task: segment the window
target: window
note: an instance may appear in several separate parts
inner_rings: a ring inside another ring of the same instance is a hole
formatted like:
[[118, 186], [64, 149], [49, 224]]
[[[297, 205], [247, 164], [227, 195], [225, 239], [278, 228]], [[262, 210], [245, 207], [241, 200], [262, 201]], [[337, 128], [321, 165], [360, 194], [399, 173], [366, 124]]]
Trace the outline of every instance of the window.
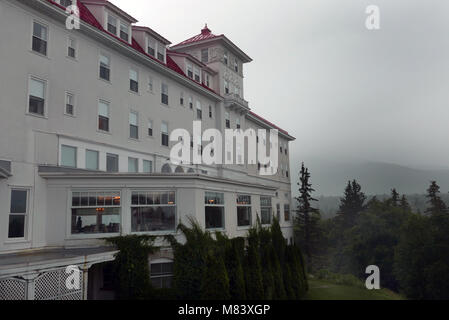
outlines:
[[203, 63], [207, 63], [209, 60], [209, 53], [208, 49], [202, 49], [201, 52], [201, 60]]
[[143, 160], [143, 172], [146, 173], [152, 173], [153, 171], [153, 162], [149, 160]]
[[184, 95], [182, 91], [180, 94], [180, 105], [183, 106], [184, 106]]
[[29, 110], [28, 108], [29, 113], [44, 116], [45, 96], [46, 85], [45, 81], [42, 81], [34, 78], [30, 78], [29, 83]]
[[271, 197], [260, 197], [261, 215], [261, 222], [264, 226], [265, 225], [271, 224], [272, 204]]
[[99, 75], [101, 79], [108, 81], [110, 81], [110, 58], [104, 55], [100, 55], [100, 73]]
[[225, 112], [225, 125], [226, 129], [230, 129], [231, 125], [230, 124], [230, 114], [229, 112]]
[[165, 288], [171, 288], [172, 286], [173, 274], [173, 262], [169, 262], [165, 263], [152, 263], [151, 266], [151, 282], [153, 287], [156, 288], [160, 289]]
[[73, 116], [74, 114], [74, 95], [71, 93], [66, 93], [66, 99], [65, 114]]
[[109, 104], [105, 102], [101, 101], [99, 103], [99, 112], [98, 125], [98, 129], [102, 131], [109, 132]]
[[194, 67], [194, 80], [198, 82], [201, 82], [200, 71], [200, 69], [196, 67]]
[[67, 8], [67, 7], [72, 5], [72, 0], [60, 0], [60, 5], [66, 8]]
[[68, 57], [74, 58], [75, 60], [76, 56], [76, 40], [72, 38], [68, 38]]
[[148, 88], [149, 92], [151, 92], [152, 94], [153, 90], [153, 80], [151, 76], [149, 76], [148, 81]]
[[213, 118], [212, 108], [213, 107], [209, 105], [209, 118]]
[[236, 58], [234, 61], [234, 68], [235, 72], [239, 72], [239, 66], [238, 61]]
[[149, 120], [148, 123], [148, 136], [152, 137], [153, 135], [153, 124], [152, 120]]
[[284, 221], [290, 221], [290, 206], [289, 204], [285, 204], [284, 207]]
[[130, 138], [134, 139], [138, 139], [139, 138], [138, 131], [138, 114], [134, 112], [130, 112], [129, 115], [129, 122]]
[[61, 166], [70, 167], [76, 168], [77, 166], [77, 149], [78, 148], [69, 146], [63, 145], [61, 147]]
[[237, 198], [237, 214], [238, 226], [241, 227], [251, 226], [252, 219], [251, 210], [251, 196], [243, 195], [238, 195]]
[[169, 146], [169, 139], [168, 128], [168, 124], [164, 122], [162, 122], [161, 125], [161, 142], [162, 146]]
[[115, 35], [117, 35], [117, 22], [118, 24], [117, 18], [113, 17], [112, 15], [108, 15], [107, 30], [111, 33]]
[[121, 199], [120, 192], [99, 192], [90, 191], [86, 192], [72, 192], [72, 203], [71, 230], [72, 234], [92, 234], [115, 233], [120, 233], [120, 227]]
[[206, 85], [207, 87], [211, 87], [210, 78], [210, 77], [207, 73], [206, 76]]
[[86, 150], [86, 169], [91, 170], [99, 170], [99, 152], [97, 151], [90, 150]]
[[176, 209], [175, 192], [167, 191], [153, 191], [149, 192], [143, 191], [132, 192], [131, 205], [131, 227], [132, 232], [147, 232], [170, 231], [175, 231], [176, 215]]
[[125, 41], [128, 42], [129, 42], [129, 26], [125, 24], [121, 23], [120, 26], [120, 38]]
[[228, 53], [226, 52], [224, 52], [224, 63], [227, 67], [228, 63]]
[[205, 217], [206, 229], [219, 229], [224, 228], [224, 193], [206, 192], [205, 195]]
[[109, 152], [106, 156], [106, 171], [109, 172], [118, 172], [119, 170], [119, 156], [115, 154], [109, 154]]
[[166, 84], [162, 83], [161, 86], [161, 103], [167, 105], [168, 105], [168, 86]]
[[37, 22], [34, 22], [33, 25], [32, 49], [34, 51], [41, 54], [46, 56], [47, 54], [48, 27], [47, 29], [47, 27]]
[[165, 62], [165, 53], [164, 49], [165, 49], [159, 42], [158, 46], [157, 55], [158, 60], [163, 61], [161, 62]]
[[196, 103], [197, 115], [197, 119], [200, 119], [201, 121], [202, 117], [202, 107], [200, 101], [197, 101]]
[[229, 84], [230, 83], [226, 80], [225, 79], [224, 84], [225, 93], [228, 94], [230, 93]]
[[280, 203], [276, 204], [276, 217], [278, 221], [279, 223], [280, 221], [280, 214], [281, 210], [280, 208], [280, 204], [278, 204]]
[[193, 79], [193, 68], [191, 64], [187, 64], [187, 73], [188, 77]]
[[148, 38], [148, 54], [154, 57], [155, 57], [155, 43], [153, 39]]
[[189, 98], [189, 105], [190, 109], [193, 109], [193, 99], [191, 95]]
[[137, 93], [139, 89], [138, 82], [138, 72], [132, 69], [129, 72], [130, 86], [130, 90]]
[[138, 173], [138, 158], [128, 157], [128, 172], [131, 173]]
[[12, 239], [25, 238], [25, 234], [26, 222], [28, 207], [28, 191], [20, 189], [11, 189], [11, 199], [10, 208], [9, 221], [8, 238]]
[[237, 118], [236, 121], [236, 128], [239, 129], [241, 128], [240, 118]]

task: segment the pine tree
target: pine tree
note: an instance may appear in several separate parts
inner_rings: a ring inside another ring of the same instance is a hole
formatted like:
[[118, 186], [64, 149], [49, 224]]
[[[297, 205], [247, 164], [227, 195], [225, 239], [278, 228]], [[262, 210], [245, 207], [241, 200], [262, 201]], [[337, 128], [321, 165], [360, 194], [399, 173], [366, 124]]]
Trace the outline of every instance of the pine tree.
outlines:
[[402, 197], [400, 201], [400, 205], [399, 205], [401, 209], [405, 212], [409, 212], [411, 211], [411, 207], [405, 195], [402, 195]]
[[398, 192], [397, 192], [395, 188], [394, 187], [391, 191], [391, 203], [393, 207], [398, 207], [400, 203], [400, 196]]
[[427, 203], [429, 203], [430, 207], [425, 210], [425, 214], [426, 213], [433, 215], [443, 214], [448, 212], [447, 207], [443, 200], [439, 197], [440, 192], [440, 188], [437, 184], [436, 181], [432, 181], [431, 184], [427, 190], [427, 196], [426, 196], [428, 199]]
[[365, 194], [361, 191], [361, 187], [355, 179], [351, 182], [349, 180], [344, 193], [344, 197], [340, 199], [340, 205], [338, 213], [342, 218], [344, 223], [345, 227], [349, 227], [353, 225], [358, 214], [362, 212], [365, 208], [365, 204], [366, 198]]
[[298, 204], [296, 222], [300, 241], [308, 260], [309, 264], [311, 263], [312, 255], [320, 234], [318, 225], [320, 217], [319, 212], [316, 208], [312, 207], [312, 202], [317, 200], [311, 196], [314, 191], [310, 182], [311, 174], [302, 162], [302, 164], [299, 178], [300, 182], [297, 184], [300, 186], [299, 191], [299, 196], [295, 198]]
[[212, 252], [207, 255], [205, 263], [205, 268], [202, 279], [201, 286], [201, 296], [202, 300], [230, 300], [229, 285], [229, 280], [224, 262], [222, 256], [216, 252]]

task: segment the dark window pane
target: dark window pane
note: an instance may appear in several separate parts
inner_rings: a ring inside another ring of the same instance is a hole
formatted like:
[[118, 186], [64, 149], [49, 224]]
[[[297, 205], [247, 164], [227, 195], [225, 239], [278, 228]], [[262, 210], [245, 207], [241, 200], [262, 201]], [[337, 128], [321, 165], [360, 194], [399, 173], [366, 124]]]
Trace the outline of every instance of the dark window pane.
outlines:
[[47, 55], [47, 42], [38, 38], [34, 36], [33, 35], [32, 46], [32, 50], [39, 53], [43, 55]]
[[103, 116], [99, 116], [99, 130], [107, 131], [108, 133], [109, 129], [109, 120], [108, 118]]
[[164, 55], [158, 52], [158, 58], [160, 61], [164, 61], [164, 57], [165, 59]]
[[74, 58], [75, 58], [75, 49], [71, 47], [69, 47], [68, 50], [68, 56]]
[[168, 95], [164, 94], [161, 94], [161, 103], [168, 105]]
[[109, 68], [102, 65], [100, 67], [100, 78], [101, 78], [108, 81], [110, 80], [110, 72]]
[[27, 207], [27, 191], [23, 190], [12, 190], [11, 195], [11, 200], [10, 213], [26, 213]]
[[162, 134], [162, 145], [165, 146], [169, 146], [169, 136], [166, 134]]
[[138, 139], [138, 127], [133, 125], [130, 125], [130, 138], [137, 139]]
[[32, 113], [40, 115], [44, 115], [44, 105], [45, 101], [44, 99], [33, 96], [30, 95], [29, 100], [29, 112]]
[[108, 23], [108, 31], [111, 33], [115, 35], [117, 34], [117, 30], [116, 26], [113, 25]]
[[152, 56], [154, 57], [155, 55], [155, 50], [153, 48], [149, 47], [148, 48], [148, 53]]
[[10, 215], [9, 218], [9, 224], [8, 237], [11, 238], [23, 238], [25, 233], [25, 215]]
[[130, 90], [134, 92], [138, 92], [138, 82], [133, 80], [130, 80]]
[[250, 226], [251, 224], [251, 207], [237, 207], [238, 222], [238, 226]]
[[224, 207], [205, 206], [205, 217], [206, 227], [207, 229], [211, 229], [224, 228]]
[[175, 231], [175, 206], [171, 206], [161, 207], [153, 206], [155, 207], [137, 207], [132, 208], [131, 212], [132, 216], [132, 232], [143, 232], [166, 231]]
[[125, 32], [121, 30], [120, 33], [120, 38], [125, 41], [128, 42], [129, 40], [129, 35]]
[[107, 155], [107, 172], [118, 172], [118, 166], [119, 162], [118, 155], [108, 154]]
[[72, 234], [85, 234], [108, 233], [116, 233], [120, 232], [120, 208], [91, 208], [87, 209], [72, 209]]

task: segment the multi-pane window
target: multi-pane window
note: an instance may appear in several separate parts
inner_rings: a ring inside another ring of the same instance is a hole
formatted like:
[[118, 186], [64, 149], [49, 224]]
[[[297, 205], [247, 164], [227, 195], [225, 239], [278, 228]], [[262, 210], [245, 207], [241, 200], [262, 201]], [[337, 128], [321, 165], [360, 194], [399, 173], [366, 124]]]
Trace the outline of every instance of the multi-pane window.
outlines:
[[77, 148], [72, 146], [62, 145], [61, 148], [61, 166], [77, 168]]
[[210, 82], [210, 77], [207, 73], [206, 76], [206, 85], [207, 87], [211, 87]]
[[212, 108], [213, 107], [209, 105], [209, 118], [213, 118]]
[[162, 83], [161, 86], [161, 103], [167, 105], [168, 105], [168, 86], [166, 84]]
[[207, 49], [202, 49], [201, 52], [201, 60], [203, 63], [207, 63], [209, 60], [209, 50]]
[[143, 173], [152, 173], [153, 171], [153, 162], [149, 160], [143, 160], [143, 167], [142, 169]]
[[86, 169], [91, 170], [99, 170], [99, 153], [98, 151], [90, 150], [86, 150]]
[[149, 92], [153, 92], [153, 80], [151, 76], [149, 76], [148, 81], [148, 88]]
[[138, 139], [139, 137], [138, 131], [139, 133], [138, 124], [138, 117], [137, 113], [133, 112], [130, 112], [129, 115], [129, 122], [130, 138], [134, 139]]
[[238, 226], [241, 227], [251, 226], [252, 219], [251, 208], [251, 196], [245, 195], [238, 195], [237, 198], [237, 218]]
[[139, 89], [138, 76], [138, 72], [132, 69], [129, 72], [130, 86], [130, 90], [137, 93]]
[[152, 137], [153, 135], [153, 124], [152, 120], [149, 120], [148, 123], [148, 136]]
[[108, 15], [107, 30], [111, 33], [115, 35], [117, 34], [117, 29], [118, 19], [111, 15]]
[[224, 85], [225, 93], [228, 94], [230, 93], [229, 83], [226, 79], [224, 82]]
[[272, 206], [272, 202], [271, 197], [260, 197], [261, 215], [261, 223], [265, 225], [270, 224], [271, 224]]
[[11, 189], [11, 199], [10, 208], [9, 221], [8, 238], [12, 239], [16, 239], [25, 238], [25, 232], [27, 216], [28, 208], [28, 191], [21, 189]]
[[191, 95], [189, 98], [189, 105], [190, 109], [193, 109], [193, 99]]
[[234, 61], [234, 68], [235, 72], [239, 72], [239, 66], [238, 61], [236, 58]]
[[138, 191], [132, 192], [131, 203], [131, 227], [132, 232], [147, 232], [170, 231], [175, 231], [176, 227], [176, 207], [175, 192], [169, 191]]
[[200, 69], [196, 67], [194, 67], [194, 80], [198, 82], [202, 81], [201, 80], [200, 73]]
[[106, 156], [106, 171], [109, 172], [118, 172], [119, 170], [119, 156], [115, 154], [109, 154], [109, 152]]
[[202, 107], [200, 101], [197, 101], [196, 103], [197, 115], [197, 119], [200, 119], [201, 121], [202, 117]]
[[121, 23], [120, 26], [120, 38], [125, 41], [128, 42], [129, 42], [129, 26], [125, 24]]
[[188, 77], [193, 79], [193, 66], [191, 64], [187, 64], [187, 73]]
[[168, 128], [168, 124], [164, 122], [162, 122], [161, 125], [161, 142], [162, 146], [169, 146], [169, 137]]
[[34, 78], [30, 78], [29, 81], [29, 110], [28, 108], [29, 113], [35, 114], [43, 116], [44, 115], [45, 97], [45, 93], [46, 85], [45, 81], [39, 80]]
[[241, 129], [241, 125], [240, 118], [237, 118], [236, 121], [236, 127], [237, 129]]
[[230, 121], [230, 114], [229, 112], [225, 112], [225, 125], [226, 129], [230, 129], [231, 126]]
[[98, 122], [98, 129], [102, 131], [109, 132], [109, 104], [103, 101], [100, 101], [99, 103]]
[[138, 158], [128, 157], [128, 172], [131, 173], [138, 173]]
[[120, 233], [121, 197], [120, 192], [100, 192], [88, 191], [86, 192], [72, 192], [72, 205], [71, 209], [72, 213], [71, 220], [71, 230], [72, 234], [90, 234], [113, 233]]
[[276, 205], [276, 217], [278, 221], [279, 223], [280, 221], [280, 219], [281, 215], [280, 217], [281, 212], [280, 205], [278, 202]]
[[289, 204], [285, 204], [284, 207], [284, 221], [290, 221], [290, 206]]
[[152, 39], [148, 38], [148, 46], [147, 51], [148, 49], [148, 54], [154, 57], [155, 57], [155, 41]]
[[34, 22], [33, 27], [32, 48], [32, 50], [43, 55], [47, 55], [47, 50], [48, 32], [48, 28], [45, 26], [37, 22]]
[[76, 58], [76, 40], [72, 38], [68, 38], [68, 53], [67, 51], [68, 56], [72, 58]]
[[163, 63], [165, 60], [165, 56], [164, 47], [160, 44], [158, 45], [157, 56], [158, 60], [162, 61]]
[[205, 219], [206, 229], [219, 229], [224, 228], [224, 193], [209, 192], [205, 192]]
[[150, 273], [151, 281], [153, 288], [159, 288], [157, 289], [167, 288], [171, 288], [172, 286], [173, 274], [173, 262], [169, 262], [165, 263], [152, 263], [151, 265], [151, 269]]
[[99, 74], [100, 78], [106, 80], [106, 81], [110, 81], [110, 58], [104, 55], [100, 55], [100, 67]]
[[74, 114], [74, 95], [71, 93], [66, 92], [66, 97], [65, 114], [73, 116]]

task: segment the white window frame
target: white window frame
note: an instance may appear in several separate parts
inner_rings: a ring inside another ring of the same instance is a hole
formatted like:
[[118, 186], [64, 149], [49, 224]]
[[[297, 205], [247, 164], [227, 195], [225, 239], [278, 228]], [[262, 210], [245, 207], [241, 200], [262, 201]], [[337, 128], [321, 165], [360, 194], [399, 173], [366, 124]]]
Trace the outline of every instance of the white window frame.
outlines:
[[[128, 173], [139, 173], [139, 159], [134, 157], [128, 157]], [[135, 160], [136, 166], [136, 171], [130, 171], [130, 162], [131, 160]]]
[[[151, 160], [143, 159], [142, 162], [142, 172], [145, 173], [153, 173], [154, 169], [153, 165], [153, 160]], [[149, 163], [150, 167], [149, 166], [150, 170], [149, 171], [145, 171], [144, 169], [145, 167], [144, 163]]]
[[[99, 170], [100, 152], [97, 150], [86, 149], [85, 152], [85, 168], [88, 170]], [[95, 169], [89, 168], [87, 168], [87, 156], [89, 152], [97, 153], [96, 154], [97, 156], [96, 167]]]
[[[64, 114], [71, 117], [75, 117], [76, 109], [76, 98], [74, 93], [70, 91], [66, 91], [65, 94], [65, 95]], [[68, 100], [69, 96], [73, 97], [72, 98], [73, 103], [72, 106], [73, 110], [72, 114], [68, 113], [67, 110], [67, 106], [69, 101]]]
[[[79, 152], [78, 147], [65, 144], [61, 144], [60, 151], [60, 159], [59, 163], [61, 167], [72, 168], [78, 168], [78, 158]], [[63, 147], [65, 147], [70, 148], [75, 150], [75, 157], [74, 162], [75, 166], [67, 166], [63, 165]]]
[[[47, 118], [47, 106], [48, 86], [48, 81], [42, 78], [33, 75], [29, 75], [27, 79], [27, 89], [28, 87], [27, 93], [26, 114], [29, 115], [38, 117], [43, 118]], [[30, 96], [30, 84], [31, 80], [37, 81], [38, 82], [42, 82], [44, 85], [43, 93], [44, 97], [43, 114], [34, 113], [30, 112], [30, 100], [29, 102]]]
[[[8, 225], [6, 237], [8, 243], [26, 241], [29, 237], [29, 227], [31, 224], [30, 209], [31, 203], [30, 198], [31, 200], [31, 188], [26, 187], [14, 186], [10, 186], [9, 191], [9, 197], [8, 218]], [[24, 237], [10, 238], [9, 235], [9, 220], [11, 215], [16, 216], [24, 216]], [[26, 206], [25, 213], [11, 213], [12, 197], [13, 191], [22, 191], [26, 192]]]
[[[99, 52], [98, 59], [98, 79], [104, 81], [108, 83], [111, 83], [112, 75], [112, 62], [111, 55], [103, 52]], [[101, 58], [102, 56], [108, 59], [108, 65], [107, 65], [109, 72], [109, 80], [102, 78], [100, 74], [101, 69]]]
[[[67, 58], [74, 60], [77, 60], [78, 58], [78, 40], [71, 36], [68, 36], [67, 41]], [[70, 49], [68, 48], [73, 48], [75, 52], [75, 56], [73, 57], [70, 56], [68, 50]], [[71, 42], [73, 42], [72, 44], [74, 43], [74, 47], [72, 46], [71, 47]]]
[[[139, 140], [139, 113], [136, 111], [130, 110], [129, 115], [128, 124], [129, 122], [129, 138], [135, 140]], [[131, 137], [131, 126], [135, 126], [137, 130], [137, 137]], [[134, 115], [135, 117], [136, 123], [134, 124], [131, 123], [131, 116]]]
[[[111, 133], [111, 118], [110, 113], [111, 115], [110, 105], [111, 107], [110, 102], [107, 101], [102, 99], [99, 99], [98, 102], [97, 119], [96, 124], [96, 128], [98, 132], [105, 133]], [[108, 116], [107, 114], [108, 124], [108, 129], [107, 131], [102, 129], [100, 129], [99, 124], [100, 110], [100, 104], [102, 103], [107, 106]]]
[[[205, 222], [206, 224], [206, 208], [209, 207], [219, 207], [223, 208], [222, 223], [222, 227], [216, 228], [209, 228], [205, 225], [205, 229], [210, 231], [211, 230], [225, 230], [226, 228], [226, 212], [225, 205], [226, 201], [225, 200], [225, 195], [223, 192], [211, 191], [205, 191], [204, 194], [204, 207], [205, 205], [204, 216]], [[223, 203], [221, 204], [216, 204], [206, 203], [206, 196], [208, 193], [213, 194], [221, 194], [223, 197]]]
[[[50, 55], [49, 54], [50, 50], [49, 46], [50, 32], [50, 28], [48, 23], [44, 22], [41, 20], [33, 19], [31, 25], [31, 42], [30, 51], [42, 57], [47, 57], [47, 59]], [[47, 45], [46, 48], [46, 53], [45, 55], [39, 52], [33, 50], [33, 46], [34, 28], [34, 24], [36, 23], [46, 28], [47, 32], [46, 36], [47, 39], [45, 40]]]
[[[169, 147], [170, 143], [169, 138], [169, 126], [168, 122], [162, 121], [161, 124], [161, 146], [164, 147]], [[163, 144], [163, 139], [162, 135], [166, 134], [164, 135], [168, 135], [167, 136], [168, 145], [167, 146]], [[163, 131], [163, 127], [165, 124], [167, 131], [165, 132]]]

